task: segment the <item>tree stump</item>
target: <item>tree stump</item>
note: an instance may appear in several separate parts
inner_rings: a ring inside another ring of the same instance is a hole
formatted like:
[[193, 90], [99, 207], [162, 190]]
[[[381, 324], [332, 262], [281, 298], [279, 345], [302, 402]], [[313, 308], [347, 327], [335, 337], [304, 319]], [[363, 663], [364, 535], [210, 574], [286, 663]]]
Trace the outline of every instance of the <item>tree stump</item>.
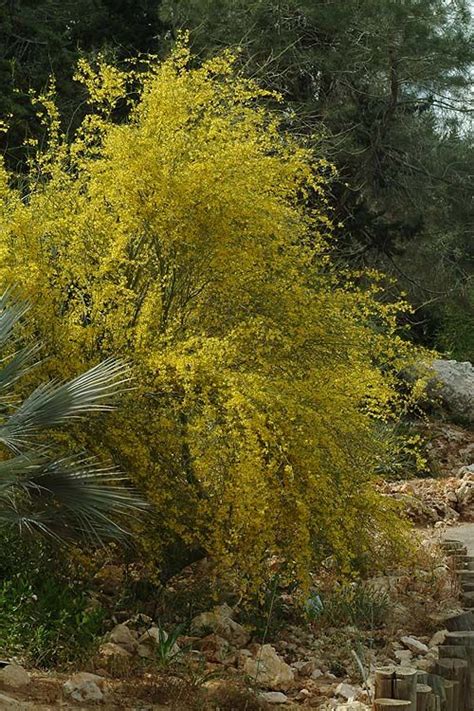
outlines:
[[432, 691], [431, 687], [429, 685], [421, 683], [417, 683], [416, 690], [417, 698], [416, 705], [417, 711], [430, 711]]
[[472, 708], [472, 704], [471, 700], [473, 697], [471, 691], [470, 671], [467, 660], [447, 658], [437, 660], [436, 665], [437, 673], [446, 680], [459, 682], [459, 692], [457, 695], [457, 703], [459, 711], [465, 711]]
[[448, 644], [443, 644], [438, 647], [439, 659], [450, 658], [467, 659], [467, 652], [465, 646], [460, 645]]
[[373, 705], [374, 711], [410, 711], [411, 707], [411, 701], [407, 700], [396, 699], [390, 698], [380, 698], [375, 700]]
[[[469, 610], [458, 613], [453, 613], [443, 619], [444, 625], [449, 632], [462, 631], [469, 631], [474, 630], [474, 611]], [[470, 573], [474, 575], [474, 571], [468, 571]], [[474, 582], [474, 576], [472, 581]]]
[[375, 699], [389, 699], [408, 700], [410, 704], [409, 711], [416, 711], [417, 699], [417, 670], [409, 667], [402, 667], [392, 665], [376, 669], [375, 674]]

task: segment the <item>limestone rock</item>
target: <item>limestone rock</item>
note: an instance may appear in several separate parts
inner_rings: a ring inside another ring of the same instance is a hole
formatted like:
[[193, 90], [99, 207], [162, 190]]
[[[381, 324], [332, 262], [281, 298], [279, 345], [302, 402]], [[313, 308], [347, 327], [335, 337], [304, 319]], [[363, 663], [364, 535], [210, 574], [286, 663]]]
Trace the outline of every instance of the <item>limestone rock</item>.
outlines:
[[250, 635], [245, 628], [233, 619], [233, 610], [226, 603], [215, 608], [209, 612], [202, 613], [193, 619], [191, 626], [192, 633], [207, 633], [212, 632], [225, 639], [235, 647], [240, 648], [245, 646], [250, 639]]
[[291, 687], [294, 681], [294, 673], [290, 666], [279, 656], [273, 646], [269, 644], [265, 644], [261, 646], [257, 645], [256, 651], [253, 657], [245, 659], [243, 667], [244, 671], [257, 685], [274, 690], [286, 690]]
[[105, 682], [104, 678], [97, 675], [86, 672], [80, 672], [75, 674], [64, 684], [63, 688], [66, 695], [70, 696], [73, 700], [81, 702], [94, 701], [99, 701], [103, 700], [104, 696], [102, 688]]
[[351, 702], [344, 704], [337, 705], [338, 711], [370, 711], [370, 706], [358, 701], [351, 701]]
[[13, 709], [20, 711], [25, 708], [25, 705], [17, 700], [7, 695], [0, 693], [0, 710]]
[[402, 650], [396, 650], [394, 655], [401, 666], [410, 666], [412, 659], [412, 652], [407, 649]]
[[470, 362], [460, 362], [453, 360], [447, 360], [437, 359], [432, 362], [431, 367], [434, 376], [429, 382], [427, 388], [428, 394], [435, 399], [440, 399], [446, 409], [453, 417], [462, 419], [468, 423], [474, 423], [474, 368]]
[[207, 661], [221, 663], [225, 661], [229, 656], [231, 649], [228, 641], [222, 637], [213, 633], [201, 639], [196, 646], [203, 654], [207, 660]]
[[311, 697], [311, 693], [308, 689], [304, 688], [298, 692], [297, 696], [297, 700], [305, 700]]
[[420, 655], [424, 655], [429, 651], [427, 645], [420, 641], [414, 637], [410, 636], [403, 636], [400, 641], [403, 645], [409, 650], [415, 654]]
[[137, 644], [137, 639], [126, 624], [122, 623], [115, 626], [109, 636], [109, 641], [132, 653], [136, 650]]
[[112, 642], [109, 642], [102, 644], [99, 650], [99, 657], [105, 660], [110, 660], [113, 658], [127, 658], [131, 656], [131, 653], [129, 652], [121, 646]]
[[336, 688], [335, 693], [336, 695], [344, 698], [348, 701], [355, 700], [362, 690], [353, 686], [349, 684], [342, 682]]
[[11, 688], [20, 688], [29, 684], [31, 680], [29, 674], [22, 666], [14, 664], [8, 664], [7, 666], [0, 670], [0, 682], [4, 685]]
[[276, 692], [265, 692], [259, 695], [263, 700], [270, 704], [286, 704], [288, 701], [288, 697], [284, 693], [280, 692]]
[[446, 638], [447, 633], [448, 635], [448, 630], [444, 629], [436, 632], [431, 639], [428, 644], [428, 648], [434, 647], [438, 647], [438, 646], [443, 644]]

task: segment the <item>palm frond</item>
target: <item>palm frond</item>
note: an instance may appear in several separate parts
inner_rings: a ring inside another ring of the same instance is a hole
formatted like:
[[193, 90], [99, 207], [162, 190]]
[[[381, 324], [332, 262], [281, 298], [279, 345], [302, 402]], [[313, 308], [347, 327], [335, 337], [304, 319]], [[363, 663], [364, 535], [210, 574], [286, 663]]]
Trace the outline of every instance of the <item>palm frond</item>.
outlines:
[[13, 450], [17, 450], [26, 445], [31, 438], [38, 434], [41, 429], [53, 427], [71, 420], [80, 418], [87, 413], [109, 411], [115, 408], [112, 401], [125, 387], [130, 380], [130, 367], [122, 361], [114, 358], [109, 358], [71, 381], [59, 383], [52, 381], [38, 386], [33, 392], [0, 427], [0, 441]]
[[[137, 517], [149, 507], [132, 487], [128, 486], [122, 474], [114, 467], [100, 466], [96, 460], [83, 454], [59, 458], [52, 457], [43, 444], [30, 447], [41, 430], [83, 417], [86, 413], [103, 412], [113, 409], [115, 397], [126, 389], [130, 379], [130, 367], [116, 358], [110, 358], [68, 382], [52, 381], [38, 386], [20, 406], [13, 410], [10, 390], [19, 378], [37, 363], [35, 358], [39, 345], [21, 348], [0, 360], [0, 442], [15, 452], [15, 456], [0, 461], [0, 527], [17, 527], [19, 531], [47, 535], [60, 541], [79, 534], [100, 545], [109, 538], [122, 539], [129, 532], [126, 523]], [[7, 290], [0, 298], [0, 347], [5, 346], [14, 333], [15, 327], [28, 310], [28, 306], [14, 300]]]
[[131, 487], [127, 486], [123, 476], [115, 467], [100, 467], [94, 458], [85, 456], [64, 458], [50, 461], [40, 455], [23, 454], [0, 463], [0, 525], [15, 525], [31, 532], [36, 531], [54, 537], [64, 539], [79, 534], [88, 538], [95, 543], [103, 543], [104, 539], [123, 538], [129, 534], [125, 524], [126, 519], [139, 517], [140, 512], [147, 510], [148, 506]]
[[4, 346], [12, 336], [15, 327], [18, 323], [28, 311], [30, 307], [27, 303], [15, 299], [12, 295], [11, 290], [7, 289], [0, 296], [0, 347]]

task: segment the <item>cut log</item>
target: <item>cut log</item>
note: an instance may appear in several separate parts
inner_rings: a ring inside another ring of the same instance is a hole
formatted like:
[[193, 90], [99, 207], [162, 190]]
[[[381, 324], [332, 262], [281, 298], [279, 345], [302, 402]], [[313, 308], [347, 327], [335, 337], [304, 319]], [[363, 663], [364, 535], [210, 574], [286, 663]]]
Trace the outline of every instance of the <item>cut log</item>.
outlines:
[[464, 592], [461, 596], [461, 600], [463, 605], [466, 609], [470, 609], [474, 608], [474, 591], [467, 591], [469, 592]]
[[437, 673], [447, 680], [459, 682], [459, 691], [457, 701], [459, 711], [465, 711], [472, 708], [471, 698], [473, 698], [471, 692], [470, 672], [467, 660], [446, 658], [437, 660], [436, 665]]
[[450, 555], [467, 555], [467, 548], [461, 541], [447, 540], [439, 544], [445, 554], [449, 556]]
[[418, 683], [416, 687], [416, 691], [417, 697], [416, 705], [417, 711], [429, 711], [431, 703], [432, 690], [430, 686], [422, 683]]
[[474, 630], [474, 612], [470, 610], [465, 610], [459, 613], [453, 613], [443, 619], [444, 626], [451, 632], [458, 631], [469, 631]]
[[409, 700], [410, 706], [408, 711], [416, 711], [417, 699], [417, 670], [413, 668], [391, 665], [375, 669], [375, 699], [385, 699], [389, 698], [403, 700]]
[[445, 703], [444, 705], [445, 711], [458, 711], [458, 706], [459, 700], [458, 695], [459, 683], [455, 681], [445, 680], [444, 684], [445, 696]]
[[438, 647], [439, 658], [450, 658], [467, 659], [467, 652], [465, 646], [450, 644], [443, 644]]
[[380, 698], [375, 700], [373, 705], [374, 711], [410, 711], [411, 707], [411, 701], [407, 700], [396, 699], [390, 698]]

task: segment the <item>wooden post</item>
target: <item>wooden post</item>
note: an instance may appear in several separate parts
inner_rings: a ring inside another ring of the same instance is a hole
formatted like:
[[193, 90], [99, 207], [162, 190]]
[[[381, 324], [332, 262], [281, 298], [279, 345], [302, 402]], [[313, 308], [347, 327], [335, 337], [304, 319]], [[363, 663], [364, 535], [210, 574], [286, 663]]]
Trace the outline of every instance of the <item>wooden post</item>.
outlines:
[[463, 605], [466, 609], [470, 609], [474, 608], [474, 591], [464, 591], [461, 596], [462, 603]]
[[[468, 610], [458, 613], [453, 613], [443, 619], [444, 625], [450, 632], [461, 631], [467, 631], [474, 630], [474, 612], [470, 610]], [[474, 576], [474, 571], [468, 571], [473, 573]]]
[[458, 698], [456, 693], [459, 687], [459, 683], [455, 681], [449, 680], [445, 680], [444, 684], [445, 696], [445, 711], [457, 711], [458, 702]]
[[[470, 691], [470, 702], [474, 707], [474, 631], [471, 630], [467, 631], [451, 631], [447, 633], [445, 639], [446, 646], [454, 645], [456, 647], [460, 646], [464, 647], [466, 654], [465, 658], [467, 662]], [[439, 648], [440, 651], [445, 645], [441, 645]], [[452, 679], [455, 677], [449, 677]]]
[[375, 670], [375, 699], [385, 699], [389, 698], [403, 700], [409, 700], [410, 704], [409, 711], [416, 711], [417, 699], [417, 670], [409, 667], [391, 666], [381, 667]]
[[430, 698], [432, 694], [431, 687], [426, 684], [418, 683], [416, 687], [417, 698], [416, 705], [417, 711], [429, 711], [429, 707], [431, 702]]
[[471, 698], [472, 699], [470, 679], [470, 671], [467, 660], [459, 659], [445, 658], [437, 660], [436, 665], [437, 673], [445, 679], [452, 681], [457, 681], [459, 685], [458, 705], [459, 711], [466, 711], [472, 708]]
[[438, 647], [438, 653], [440, 659], [446, 658], [450, 658], [467, 659], [467, 654], [465, 646], [450, 644], [443, 644]]
[[380, 698], [375, 700], [373, 705], [374, 711], [410, 711], [411, 707], [411, 701], [407, 700], [394, 699], [390, 698]]

